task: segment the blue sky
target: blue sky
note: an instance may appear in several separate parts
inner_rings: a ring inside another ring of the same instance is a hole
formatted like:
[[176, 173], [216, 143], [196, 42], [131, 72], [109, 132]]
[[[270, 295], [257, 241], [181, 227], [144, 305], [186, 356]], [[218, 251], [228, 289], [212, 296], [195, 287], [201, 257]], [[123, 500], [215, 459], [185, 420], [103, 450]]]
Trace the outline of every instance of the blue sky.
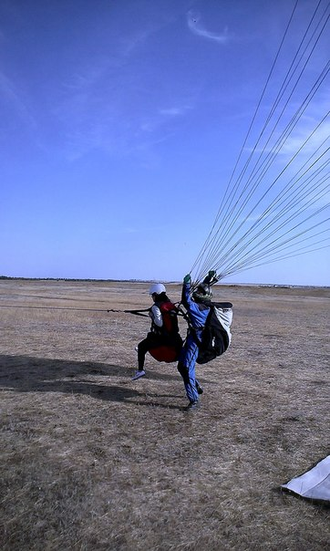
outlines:
[[[293, 6], [294, 0], [87, 0], [0, 0], [0, 229], [0, 276], [180, 280], [191, 268], [214, 220]], [[330, 248], [307, 255], [249, 270], [230, 277], [227, 282], [276, 283], [330, 285]], [[317, 4], [316, 0], [301, 0], [288, 49], [308, 20]], [[328, 39], [313, 59], [315, 73], [323, 64], [329, 43]], [[330, 88], [328, 79], [312, 109], [323, 109]], [[285, 146], [295, 148], [294, 137]], [[330, 126], [322, 126], [323, 136]]]

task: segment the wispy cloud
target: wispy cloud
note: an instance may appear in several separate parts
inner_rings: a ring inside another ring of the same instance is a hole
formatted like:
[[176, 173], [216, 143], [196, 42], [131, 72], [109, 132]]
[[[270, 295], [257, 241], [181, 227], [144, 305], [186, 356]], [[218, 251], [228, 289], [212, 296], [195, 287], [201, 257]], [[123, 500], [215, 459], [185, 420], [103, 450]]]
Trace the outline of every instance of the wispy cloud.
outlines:
[[193, 100], [181, 103], [179, 106], [180, 100], [177, 105], [164, 108], [159, 108], [153, 115], [148, 114], [148, 118], [142, 121], [140, 125], [141, 132], [153, 133], [157, 131], [161, 128], [162, 132], [161, 139], [157, 132], [156, 141], [153, 143], [158, 143], [165, 140], [169, 137], [173, 135], [173, 125], [169, 131], [168, 123], [185, 116], [187, 112], [194, 109], [194, 105]]
[[193, 106], [191, 105], [186, 104], [186, 105], [174, 107], [164, 108], [159, 111], [161, 116], [168, 117], [172, 117], [183, 116], [187, 111], [188, 110], [193, 109]]
[[305, 154], [309, 154], [318, 151], [318, 155], [327, 147], [329, 147], [330, 125], [330, 121], [325, 121], [318, 128], [314, 123], [312, 127], [309, 123], [304, 128], [303, 123], [296, 133], [289, 137], [283, 146], [282, 153], [286, 155], [294, 154], [302, 147]]
[[136, 32], [129, 36], [121, 38], [120, 47], [120, 55], [124, 58], [128, 57], [141, 45], [146, 42], [150, 35], [156, 32], [157, 28], [150, 25], [149, 28], [142, 30]]
[[[176, 126], [184, 116], [194, 109], [195, 99], [191, 96], [178, 98], [172, 105], [156, 95], [150, 96], [149, 91], [145, 92], [143, 78], [139, 81], [132, 80], [127, 71], [115, 71], [105, 66], [99, 71], [93, 71], [77, 74], [65, 91], [64, 99], [53, 110], [53, 114], [58, 120], [63, 136], [63, 145], [66, 157], [70, 160], [76, 160], [91, 150], [102, 150], [115, 155], [137, 155], [145, 158], [155, 145], [168, 139], [175, 133]], [[139, 91], [138, 99], [132, 105], [127, 94], [122, 94], [120, 90], [129, 90], [134, 98], [135, 90]], [[162, 95], [161, 89], [158, 95]]]
[[34, 117], [31, 114], [25, 103], [23, 95], [17, 88], [14, 82], [2, 72], [0, 70], [0, 96], [6, 104], [10, 106], [24, 123], [34, 127], [36, 124]]
[[201, 37], [220, 43], [224, 44], [228, 42], [229, 38], [228, 29], [226, 28], [220, 33], [214, 32], [204, 27], [200, 21], [201, 17], [199, 13], [194, 11], [195, 10], [190, 10], [187, 15], [187, 23], [190, 30], [195, 34]]
[[102, 150], [111, 155], [136, 155], [144, 159], [151, 158], [151, 162], [155, 163], [153, 151], [155, 145], [171, 138], [184, 117], [195, 108], [198, 93], [190, 84], [184, 88], [172, 86], [169, 93], [167, 80], [157, 79], [155, 85], [150, 90], [150, 61], [139, 48], [154, 34], [161, 25], [155, 24], [142, 31], [129, 33], [115, 40], [110, 54], [104, 55], [93, 63], [85, 60], [72, 72], [71, 77], [62, 82], [62, 89], [55, 94], [52, 109], [52, 115], [62, 136], [62, 145], [66, 157], [70, 160], [77, 160], [91, 150]]

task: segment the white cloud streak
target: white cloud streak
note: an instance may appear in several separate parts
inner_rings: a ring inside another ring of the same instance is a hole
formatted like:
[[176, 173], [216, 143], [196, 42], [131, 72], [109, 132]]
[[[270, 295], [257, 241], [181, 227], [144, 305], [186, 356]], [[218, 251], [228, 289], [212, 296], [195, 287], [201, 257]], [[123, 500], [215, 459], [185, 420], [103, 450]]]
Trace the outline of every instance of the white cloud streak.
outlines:
[[184, 108], [173, 107], [171, 108], [161, 109], [160, 112], [161, 115], [173, 117], [179, 116], [184, 114], [185, 110]]
[[3, 99], [4, 102], [12, 108], [24, 123], [31, 126], [35, 127], [36, 125], [35, 119], [34, 119], [26, 105], [21, 93], [20, 93], [12, 80], [7, 77], [4, 73], [0, 71], [0, 95]]
[[200, 14], [191, 10], [187, 13], [187, 21], [188, 27], [192, 33], [203, 38], [217, 42], [223, 44], [227, 43], [229, 39], [227, 27], [220, 33], [216, 33], [209, 30], [204, 27], [200, 22]]
[[293, 135], [288, 138], [283, 147], [281, 153], [288, 155], [292, 155], [296, 153], [301, 146], [306, 142], [303, 148], [304, 154], [309, 154], [317, 150], [320, 146], [324, 145], [324, 149], [326, 147], [325, 143], [329, 140], [330, 132], [330, 121], [325, 121], [317, 130], [314, 134], [312, 131], [314, 130], [309, 125], [303, 126]]

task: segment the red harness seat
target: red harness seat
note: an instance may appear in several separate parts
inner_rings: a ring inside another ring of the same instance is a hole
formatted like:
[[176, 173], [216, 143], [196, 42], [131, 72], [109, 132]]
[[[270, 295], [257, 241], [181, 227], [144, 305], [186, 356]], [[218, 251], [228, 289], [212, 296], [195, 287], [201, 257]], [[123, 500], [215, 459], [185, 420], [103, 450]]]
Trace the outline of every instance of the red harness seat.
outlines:
[[169, 363], [173, 362], [178, 361], [180, 350], [178, 347], [172, 346], [167, 346], [163, 345], [149, 350], [149, 352], [153, 358], [160, 362], [164, 362]]

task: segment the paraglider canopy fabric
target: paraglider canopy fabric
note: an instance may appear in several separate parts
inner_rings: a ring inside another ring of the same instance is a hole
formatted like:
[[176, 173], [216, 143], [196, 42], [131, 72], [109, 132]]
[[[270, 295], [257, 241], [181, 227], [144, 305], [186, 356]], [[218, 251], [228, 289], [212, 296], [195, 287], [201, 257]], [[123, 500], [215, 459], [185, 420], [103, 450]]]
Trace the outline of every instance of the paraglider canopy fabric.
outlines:
[[305, 473], [291, 480], [287, 483], [281, 486], [281, 488], [291, 491], [305, 498], [316, 500], [321, 500], [330, 503], [330, 455], [322, 460], [315, 466]]

